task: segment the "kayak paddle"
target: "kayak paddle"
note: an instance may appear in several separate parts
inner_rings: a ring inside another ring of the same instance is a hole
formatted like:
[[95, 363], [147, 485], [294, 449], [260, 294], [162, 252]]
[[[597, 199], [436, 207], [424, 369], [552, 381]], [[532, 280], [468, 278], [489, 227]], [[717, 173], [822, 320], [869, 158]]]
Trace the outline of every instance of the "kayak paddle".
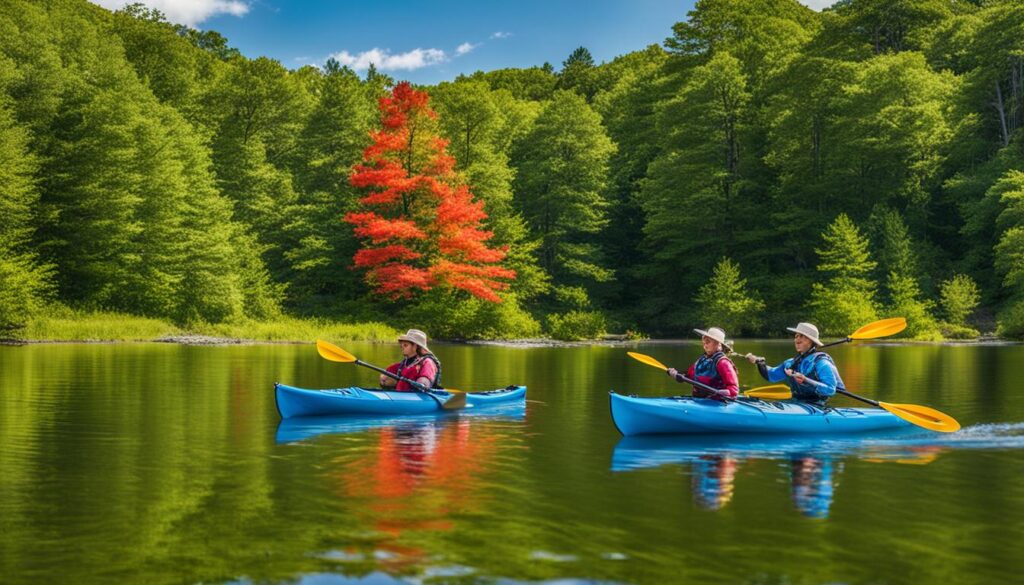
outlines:
[[[835, 392], [884, 409], [901, 418], [918, 426], [940, 432], [954, 432], [960, 429], [961, 425], [951, 416], [929, 407], [911, 404], [896, 404], [877, 401], [854, 394], [846, 390], [837, 388]], [[746, 392], [748, 396], [773, 399], [788, 399], [792, 397], [791, 390], [787, 388], [784, 392], [777, 390], [769, 390], [772, 386], [756, 388]], [[807, 379], [813, 383], [815, 381]]]
[[878, 320], [860, 328], [845, 338], [837, 341], [822, 345], [821, 347], [827, 347], [857, 340], [868, 340], [891, 336], [903, 331], [906, 327], [906, 319], [901, 317]]
[[316, 340], [319, 355], [327, 360], [344, 363], [354, 363], [369, 368], [398, 381], [404, 381], [412, 386], [416, 391], [424, 393], [436, 400], [443, 409], [448, 410], [463, 409], [466, 405], [466, 395], [463, 391], [452, 389], [445, 389], [445, 391], [451, 393], [451, 397], [445, 400], [427, 388], [417, 382], [360, 360], [353, 355], [341, 348], [323, 340]]
[[[832, 346], [859, 340], [868, 340], [891, 336], [903, 331], [906, 327], [906, 320], [902, 317], [884, 319], [873, 322], [861, 327], [845, 338], [813, 348], [811, 349], [819, 349]], [[747, 353], [743, 357], [748, 358], [753, 354]], [[734, 352], [731, 355], [739, 355]]]

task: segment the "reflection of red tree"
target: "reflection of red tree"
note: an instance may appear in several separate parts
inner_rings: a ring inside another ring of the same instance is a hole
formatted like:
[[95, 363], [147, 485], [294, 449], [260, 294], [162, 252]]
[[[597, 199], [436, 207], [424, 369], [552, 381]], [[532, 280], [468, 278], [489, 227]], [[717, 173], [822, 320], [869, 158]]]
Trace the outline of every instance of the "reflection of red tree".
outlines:
[[390, 535], [390, 541], [377, 547], [396, 556], [386, 562], [392, 569], [414, 564], [426, 557], [426, 551], [418, 546], [403, 545], [398, 541], [407, 533], [422, 532], [414, 538], [427, 539], [430, 532], [450, 531], [454, 525], [448, 517], [451, 512], [478, 509], [480, 502], [474, 495], [479, 484], [479, 472], [482, 466], [494, 453], [497, 440], [495, 436], [474, 436], [469, 421], [464, 420], [440, 427], [431, 425], [385, 428], [379, 434], [379, 442], [372, 452], [345, 465], [341, 476], [343, 497], [362, 501], [353, 508], [353, 512], [377, 531]]

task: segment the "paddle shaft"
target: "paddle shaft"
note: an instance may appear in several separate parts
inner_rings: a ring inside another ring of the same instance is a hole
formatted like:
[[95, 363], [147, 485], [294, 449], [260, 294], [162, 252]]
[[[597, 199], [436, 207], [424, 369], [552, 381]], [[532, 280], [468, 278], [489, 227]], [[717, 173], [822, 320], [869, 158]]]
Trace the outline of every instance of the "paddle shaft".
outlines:
[[[835, 391], [838, 393], [880, 408], [881, 408], [880, 402], [854, 394], [842, 388], [836, 387]], [[805, 376], [805, 381], [817, 386], [826, 386], [822, 383]]]
[[695, 380], [693, 380], [682, 374], [678, 374], [683, 381], [716, 395], [721, 397], [726, 400], [735, 401], [735, 399], [731, 397], [721, 393], [721, 391]]
[[431, 391], [417, 382], [379, 367], [362, 361], [363, 360], [356, 359], [354, 363], [369, 368], [398, 381], [403, 381], [409, 384], [418, 391], [427, 393], [433, 395]]
[[872, 405], [881, 408], [881, 405], [878, 401], [868, 398], [857, 395], [840, 388], [836, 388], [836, 392], [842, 394], [846, 396]]
[[692, 385], [693, 385], [720, 397], [727, 402], [732, 402], [752, 408], [761, 412], [761, 410], [755, 406], [744, 402], [730, 396], [721, 393], [721, 391], [712, 387], [695, 380], [693, 380], [682, 374], [679, 374], [683, 381]]

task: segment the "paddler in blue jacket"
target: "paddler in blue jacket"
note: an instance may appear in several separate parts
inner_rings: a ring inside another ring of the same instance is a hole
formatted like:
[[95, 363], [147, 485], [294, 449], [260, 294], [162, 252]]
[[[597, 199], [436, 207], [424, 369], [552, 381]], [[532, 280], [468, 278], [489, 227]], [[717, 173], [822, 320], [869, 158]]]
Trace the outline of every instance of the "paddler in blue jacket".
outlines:
[[745, 357], [752, 363], [756, 364], [762, 377], [771, 382], [787, 382], [791, 389], [794, 399], [823, 406], [836, 392], [837, 388], [846, 389], [833, 360], [828, 354], [817, 349], [822, 345], [817, 327], [809, 323], [800, 323], [795, 327], [790, 327], [786, 329], [794, 333], [794, 345], [798, 355], [774, 367], [767, 367], [765, 358], [748, 353]]

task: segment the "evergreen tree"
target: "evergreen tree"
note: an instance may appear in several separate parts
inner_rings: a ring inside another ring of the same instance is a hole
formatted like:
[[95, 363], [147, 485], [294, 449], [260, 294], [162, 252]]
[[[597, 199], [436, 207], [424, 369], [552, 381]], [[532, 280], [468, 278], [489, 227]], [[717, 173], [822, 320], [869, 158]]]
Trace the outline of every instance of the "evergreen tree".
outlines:
[[576, 91], [590, 102], [597, 89], [595, 77], [596, 73], [594, 60], [589, 50], [581, 46], [574, 50], [564, 62], [558, 78], [557, 89]]
[[903, 272], [893, 272], [889, 273], [886, 284], [890, 301], [886, 308], [889, 314], [904, 317], [907, 322], [906, 335], [916, 339], [937, 340], [942, 338], [938, 324], [932, 314], [935, 303], [927, 299], [923, 299], [916, 279]]
[[[980, 292], [976, 284], [969, 276], [962, 274], [957, 274], [940, 285], [940, 303], [947, 323], [955, 328], [966, 328], [968, 319], [977, 307], [980, 300]], [[972, 331], [967, 333], [973, 333], [972, 337], [977, 335], [977, 331]]]
[[234, 203], [234, 218], [255, 234], [264, 259], [275, 278], [282, 281], [291, 263], [284, 257], [287, 239], [286, 225], [290, 220], [289, 211], [298, 201], [289, 167], [295, 164], [291, 159], [297, 152], [297, 142], [312, 101], [298, 77], [291, 75], [277, 62], [266, 58], [251, 60], [237, 58], [228, 63], [203, 98], [207, 115], [203, 123], [213, 131], [212, 156], [218, 189]]
[[180, 37], [175, 26], [169, 23], [159, 10], [135, 2], [114, 13], [113, 25], [125, 48], [125, 55], [134, 67], [139, 77], [161, 101], [174, 105], [179, 110], [190, 110], [196, 97], [200, 71], [198, 61], [206, 56]]
[[30, 244], [32, 232], [32, 212], [39, 196], [32, 179], [37, 163], [28, 151], [28, 136], [24, 129], [18, 127], [14, 121], [3, 85], [13, 72], [13, 64], [0, 56], [0, 162], [0, 217], [4, 218], [0, 223], [0, 336], [24, 325], [40, 308], [50, 291], [50, 274], [48, 268], [39, 264]]
[[814, 283], [808, 305], [821, 331], [836, 334], [855, 330], [861, 326], [877, 319], [878, 308], [875, 299], [876, 284], [870, 277], [877, 264], [870, 257], [868, 241], [846, 214], [840, 214], [823, 234], [824, 246], [816, 250], [820, 260], [817, 270], [827, 278], [826, 282]]
[[339, 220], [344, 214], [355, 209], [359, 193], [348, 181], [352, 167], [362, 160], [362, 152], [370, 143], [369, 132], [377, 123], [376, 101], [383, 90], [374, 83], [363, 82], [354, 72], [329, 59], [323, 71], [311, 79], [312, 91], [317, 100], [297, 143], [297, 154], [292, 158], [291, 167], [298, 200], [287, 212], [285, 260], [287, 264], [284, 280], [289, 283], [288, 294], [291, 306], [300, 306], [307, 310], [325, 311], [337, 306], [337, 300], [359, 298], [365, 290], [351, 264], [338, 259], [352, 257], [360, 245], [353, 234], [351, 225]]
[[666, 105], [659, 118], [659, 131], [663, 135], [661, 153], [650, 164], [639, 196], [646, 218], [643, 247], [649, 260], [645, 272], [653, 292], [650, 311], [675, 328], [694, 322], [686, 306], [676, 302], [674, 291], [699, 287], [699, 274], [709, 272], [714, 259], [707, 254], [707, 250], [730, 252], [741, 249], [746, 238], [741, 226], [752, 219], [750, 203], [744, 191], [742, 138], [745, 109], [750, 97], [738, 60], [724, 52], [715, 55], [707, 64], [696, 68], [680, 94]]
[[1024, 338], [1024, 171], [1015, 170], [1007, 173], [990, 189], [989, 197], [998, 198], [1003, 209], [997, 217], [997, 226], [1002, 233], [995, 248], [995, 269], [1004, 277], [1002, 282], [1006, 298], [1005, 307], [998, 315], [1000, 335], [1017, 338]]
[[765, 307], [764, 303], [756, 294], [747, 291], [747, 281], [740, 277], [739, 265], [728, 258], [722, 258], [716, 266], [710, 280], [700, 288], [695, 300], [700, 307], [699, 317], [706, 326], [717, 326], [734, 334], [755, 332], [760, 326], [761, 320], [760, 315]]
[[660, 141], [655, 114], [658, 103], [671, 95], [663, 80], [663, 70], [667, 56], [659, 46], [652, 46], [643, 51], [613, 62], [613, 66], [628, 62], [615, 79], [615, 85], [595, 96], [594, 107], [601, 115], [609, 136], [618, 147], [609, 161], [609, 222], [603, 244], [610, 266], [614, 267], [617, 274], [614, 306], [618, 307], [627, 319], [635, 321], [641, 317], [636, 311], [641, 299], [649, 292], [640, 287], [627, 286], [637, 278], [636, 267], [642, 263], [641, 244], [643, 240], [644, 213], [640, 204], [639, 193], [649, 165], [660, 152]]
[[517, 171], [515, 182], [515, 203], [534, 235], [540, 239], [539, 258], [541, 267], [550, 275], [556, 288], [573, 290], [572, 296], [593, 294], [595, 284], [610, 281], [614, 274], [605, 267], [599, 255], [598, 234], [607, 224], [604, 192], [607, 185], [608, 161], [615, 148], [602, 127], [600, 118], [579, 95], [566, 91], [558, 91], [536, 120], [535, 127], [515, 147], [513, 158]]

